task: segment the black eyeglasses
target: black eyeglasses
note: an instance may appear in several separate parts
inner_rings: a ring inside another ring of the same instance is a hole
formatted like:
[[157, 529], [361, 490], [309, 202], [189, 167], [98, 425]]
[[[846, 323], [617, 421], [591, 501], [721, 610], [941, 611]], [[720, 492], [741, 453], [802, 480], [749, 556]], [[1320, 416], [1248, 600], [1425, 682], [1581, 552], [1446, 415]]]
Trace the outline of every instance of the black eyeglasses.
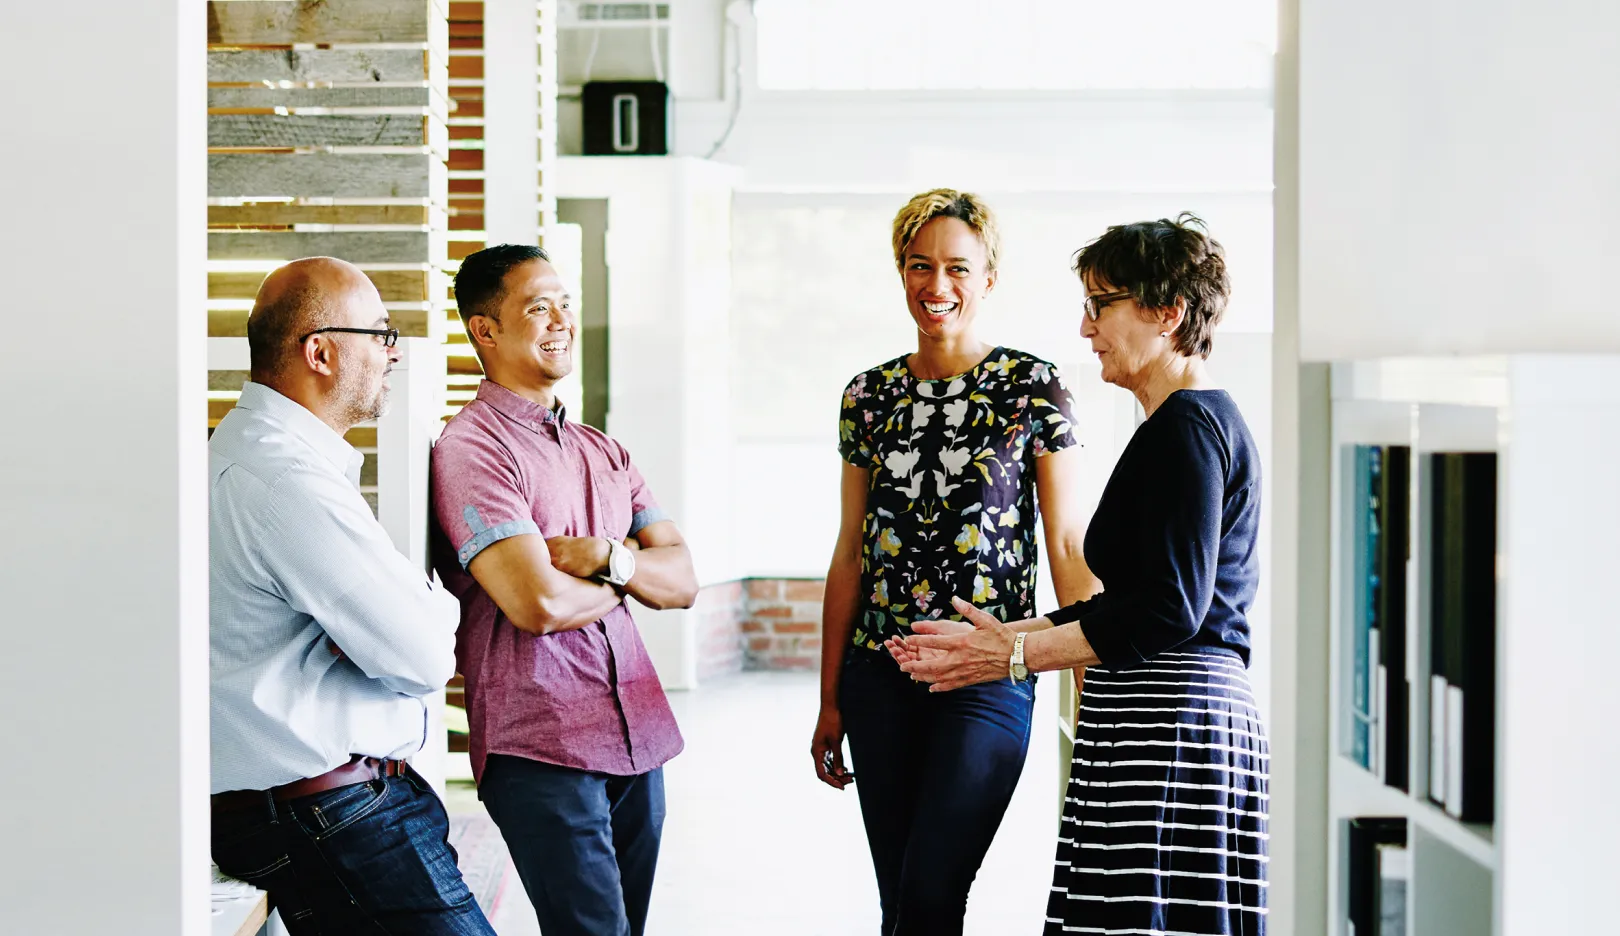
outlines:
[[1087, 296], [1083, 303], [1083, 309], [1088, 318], [1094, 322], [1098, 320], [1103, 309], [1114, 302], [1133, 297], [1129, 291], [1123, 291], [1094, 296]]
[[317, 334], [332, 332], [344, 333], [363, 334], [381, 337], [386, 348], [394, 348], [400, 335], [398, 329], [373, 329], [342, 327], [324, 327], [315, 330], [303, 336], [299, 340], [300, 344]]

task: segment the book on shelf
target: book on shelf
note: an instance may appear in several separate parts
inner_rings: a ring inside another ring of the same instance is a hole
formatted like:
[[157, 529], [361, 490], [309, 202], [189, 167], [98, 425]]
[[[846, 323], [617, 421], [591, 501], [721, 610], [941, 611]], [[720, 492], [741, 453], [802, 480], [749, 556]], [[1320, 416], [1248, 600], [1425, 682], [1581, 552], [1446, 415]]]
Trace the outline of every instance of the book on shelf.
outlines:
[[1358, 764], [1392, 785], [1407, 789], [1409, 688], [1406, 667], [1406, 591], [1410, 520], [1410, 449], [1405, 446], [1352, 445], [1346, 447], [1348, 559], [1348, 645], [1350, 669], [1347, 696], [1349, 706], [1347, 754]]
[[1379, 451], [1377, 446], [1358, 445], [1348, 447], [1348, 498], [1350, 543], [1349, 598], [1349, 624], [1350, 674], [1349, 689], [1350, 719], [1349, 756], [1360, 766], [1370, 769], [1374, 766], [1376, 736], [1374, 730], [1374, 689], [1377, 639], [1373, 623], [1376, 606], [1375, 558], [1377, 550], [1376, 486], [1380, 475]]
[[1494, 805], [1494, 734], [1496, 614], [1497, 464], [1495, 453], [1437, 453], [1430, 456], [1431, 564], [1430, 624], [1431, 642], [1431, 779], [1429, 796], [1454, 817], [1469, 822], [1491, 822]]
[[1404, 936], [1406, 887], [1410, 874], [1406, 851], [1407, 837], [1407, 822], [1404, 818], [1364, 817], [1349, 820], [1347, 824], [1346, 885], [1346, 920], [1350, 936]]
[[1379, 762], [1385, 783], [1402, 790], [1409, 790], [1409, 731], [1410, 687], [1407, 666], [1407, 573], [1410, 556], [1410, 514], [1411, 452], [1408, 446], [1390, 446], [1383, 449], [1379, 502], [1380, 548], [1375, 561], [1379, 588], [1376, 597], [1376, 619], [1380, 635], [1381, 656], [1377, 684], [1380, 721], [1381, 756]]

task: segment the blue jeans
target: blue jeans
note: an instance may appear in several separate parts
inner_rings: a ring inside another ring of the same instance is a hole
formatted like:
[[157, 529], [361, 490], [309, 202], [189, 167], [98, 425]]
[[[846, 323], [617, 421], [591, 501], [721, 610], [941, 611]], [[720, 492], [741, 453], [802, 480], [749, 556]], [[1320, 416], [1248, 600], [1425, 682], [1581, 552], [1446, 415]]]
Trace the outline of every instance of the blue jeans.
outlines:
[[661, 767], [636, 776], [614, 776], [552, 765], [515, 756], [489, 755], [480, 784], [480, 795], [507, 844], [545, 936], [641, 936], [645, 929], [665, 814], [664, 781]]
[[948, 936], [961, 933], [969, 890], [1015, 790], [1028, 751], [1034, 696], [1033, 680], [1015, 684], [1004, 680], [942, 693], [930, 693], [924, 684], [914, 682], [885, 654], [851, 648], [845, 663], [840, 686], [840, 706], [882, 905], [882, 936]]
[[264, 806], [215, 811], [211, 831], [213, 858], [222, 871], [268, 891], [291, 936], [348, 936], [352, 934], [419, 934], [429, 936], [494, 936], [494, 932], [460, 875], [454, 850], [448, 843], [448, 819], [441, 800], [413, 770], [404, 775], [354, 784], [283, 802], [265, 798]]

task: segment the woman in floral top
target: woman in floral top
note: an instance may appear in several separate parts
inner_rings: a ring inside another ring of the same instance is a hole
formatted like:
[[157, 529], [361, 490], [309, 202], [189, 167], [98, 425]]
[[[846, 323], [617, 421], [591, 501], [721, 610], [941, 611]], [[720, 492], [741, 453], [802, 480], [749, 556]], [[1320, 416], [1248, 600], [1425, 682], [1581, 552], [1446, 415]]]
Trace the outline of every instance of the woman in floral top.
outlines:
[[840, 790], [855, 779], [843, 764], [842, 739], [847, 735], [882, 905], [882, 935], [961, 933], [968, 891], [1013, 793], [1027, 753], [1034, 696], [1033, 680], [1005, 680], [950, 694], [933, 694], [900, 670], [883, 643], [909, 634], [914, 621], [961, 620], [950, 601], [957, 596], [1009, 621], [1034, 615], [1037, 500], [1044, 522], [1055, 589], [1060, 603], [1081, 600], [1097, 589], [1082, 557], [1076, 472], [1070, 395], [1052, 365], [1032, 355], [982, 342], [973, 329], [980, 302], [994, 289], [999, 238], [989, 209], [973, 195], [940, 188], [914, 197], [895, 217], [892, 245], [919, 340], [917, 350], [855, 376], [843, 394], [839, 449], [843, 459], [841, 530], [827, 578], [823, 625], [822, 701], [812, 749], [819, 778]]

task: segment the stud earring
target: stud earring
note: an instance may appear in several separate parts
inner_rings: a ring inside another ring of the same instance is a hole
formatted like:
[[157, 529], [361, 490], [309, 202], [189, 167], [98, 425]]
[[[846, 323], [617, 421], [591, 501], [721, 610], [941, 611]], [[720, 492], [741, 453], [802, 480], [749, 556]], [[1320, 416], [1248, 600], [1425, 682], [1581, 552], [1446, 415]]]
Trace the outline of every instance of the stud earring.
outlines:
[[1166, 338], [1171, 334], [1167, 331], [1163, 331], [1159, 334], [1161, 338]]

